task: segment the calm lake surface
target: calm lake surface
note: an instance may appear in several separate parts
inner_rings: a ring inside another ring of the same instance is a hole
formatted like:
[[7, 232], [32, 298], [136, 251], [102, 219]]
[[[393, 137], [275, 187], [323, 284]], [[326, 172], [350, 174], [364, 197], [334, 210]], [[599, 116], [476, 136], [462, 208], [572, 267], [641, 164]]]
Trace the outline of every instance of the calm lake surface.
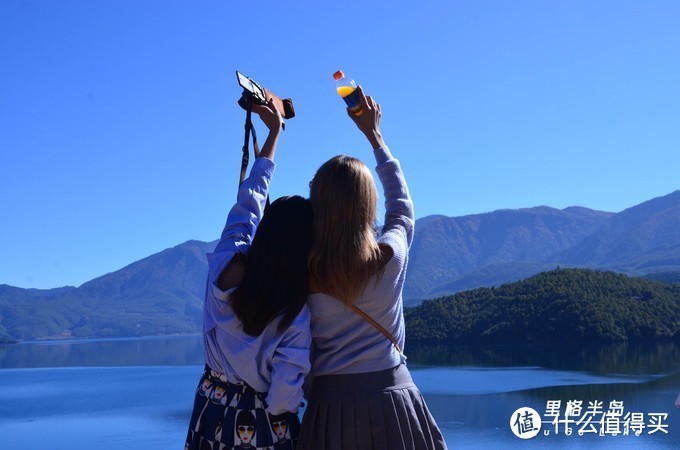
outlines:
[[[593, 448], [680, 449], [680, 409], [673, 407], [680, 390], [680, 345], [664, 344], [471, 346], [441, 347], [406, 347], [410, 370], [443, 432], [450, 448], [557, 448], [562, 449]], [[193, 400], [194, 390], [202, 371], [202, 342], [199, 336], [157, 338], [43, 342], [0, 345], [0, 450], [25, 449], [182, 449]], [[561, 423], [557, 436], [546, 406], [549, 401], [560, 401], [560, 419], [564, 415], [567, 401], [582, 401], [582, 412], [574, 415], [573, 434], [566, 436]], [[539, 434], [531, 439], [519, 439], [512, 430], [525, 437], [538, 424], [516, 419], [516, 409], [534, 408], [542, 422]], [[643, 424], [640, 435], [612, 435], [618, 428], [623, 434], [624, 418], [629, 412]], [[611, 401], [622, 402], [623, 416], [615, 416], [610, 408]], [[602, 409], [588, 418], [589, 402], [602, 402]], [[578, 434], [578, 428], [605, 430], [604, 436], [593, 433]]]

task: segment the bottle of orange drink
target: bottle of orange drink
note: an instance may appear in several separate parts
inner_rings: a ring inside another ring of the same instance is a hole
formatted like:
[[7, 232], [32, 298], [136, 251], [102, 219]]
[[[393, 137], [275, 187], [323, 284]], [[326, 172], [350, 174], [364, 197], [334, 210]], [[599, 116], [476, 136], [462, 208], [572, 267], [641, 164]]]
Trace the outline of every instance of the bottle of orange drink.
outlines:
[[363, 108], [361, 104], [359, 93], [357, 90], [357, 85], [354, 80], [347, 78], [341, 70], [339, 70], [333, 74], [333, 77], [336, 81], [336, 89], [339, 95], [343, 98], [349, 109], [351, 111], [357, 116], [363, 114]]

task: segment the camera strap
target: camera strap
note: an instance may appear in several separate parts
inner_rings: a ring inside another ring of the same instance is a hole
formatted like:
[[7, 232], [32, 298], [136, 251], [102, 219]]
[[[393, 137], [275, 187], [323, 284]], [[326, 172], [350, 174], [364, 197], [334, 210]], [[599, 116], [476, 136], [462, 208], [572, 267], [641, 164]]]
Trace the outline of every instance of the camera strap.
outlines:
[[260, 151], [255, 131], [251, 119], [252, 103], [249, 102], [246, 112], [244, 143], [242, 150], [242, 158], [239, 185], [245, 180], [249, 161], [249, 140], [252, 133], [254, 151], [256, 159], [259, 155]]
[[[249, 161], [249, 143], [250, 137], [252, 134], [253, 146], [253, 153], [257, 159], [260, 155], [260, 148], [257, 139], [255, 129], [252, 123], [251, 117], [252, 107], [252, 102], [248, 102], [248, 105], [246, 109], [246, 118], [244, 128], [245, 128], [244, 143], [242, 150], [241, 170], [240, 173], [239, 186], [245, 180]], [[267, 197], [265, 209], [270, 205], [269, 196], [268, 195]]]

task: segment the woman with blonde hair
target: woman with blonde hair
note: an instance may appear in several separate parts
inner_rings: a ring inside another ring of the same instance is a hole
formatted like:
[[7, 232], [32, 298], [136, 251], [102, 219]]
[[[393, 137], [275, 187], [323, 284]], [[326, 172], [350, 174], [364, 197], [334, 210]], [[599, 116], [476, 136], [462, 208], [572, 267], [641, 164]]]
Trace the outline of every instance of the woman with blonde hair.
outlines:
[[348, 111], [350, 117], [372, 145], [377, 164], [376, 170], [384, 189], [386, 209], [385, 220], [379, 238], [375, 236], [377, 192], [370, 170], [358, 159], [343, 155], [334, 157], [320, 167], [310, 184], [310, 198], [314, 215], [312, 248], [308, 258], [311, 293], [307, 304], [311, 312], [312, 348], [312, 367], [307, 396], [309, 403], [303, 419], [297, 450], [342, 449], [446, 449], [446, 444], [407, 368], [402, 350], [405, 337], [402, 297], [409, 248], [413, 239], [414, 219], [413, 206], [400, 165], [387, 148], [380, 132], [381, 107], [370, 96], [366, 97], [359, 86], [363, 113], [357, 116]]

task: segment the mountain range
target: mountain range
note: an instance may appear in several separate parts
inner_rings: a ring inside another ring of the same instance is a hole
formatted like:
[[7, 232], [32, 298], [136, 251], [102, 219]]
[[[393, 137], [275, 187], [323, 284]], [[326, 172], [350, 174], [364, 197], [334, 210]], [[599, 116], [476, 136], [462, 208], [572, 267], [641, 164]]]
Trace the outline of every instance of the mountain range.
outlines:
[[561, 210], [543, 206], [525, 209], [496, 211], [490, 213], [459, 217], [430, 216], [416, 221], [416, 235], [412, 248], [404, 295], [406, 303], [449, 294], [463, 290], [515, 281], [559, 266], [611, 270], [635, 276], [663, 277], [665, 273], [680, 272], [680, 190], [667, 195], [650, 200], [617, 213], [598, 211], [580, 207], [571, 207]]
[[[557, 267], [575, 267], [613, 271], [678, 283], [680, 279], [680, 190], [615, 213], [576, 207], [557, 209], [544, 206], [456, 217], [428, 216], [417, 220], [404, 292], [405, 305], [414, 305], [425, 299], [447, 295], [474, 288], [496, 286], [526, 278]], [[188, 241], [133, 263], [119, 270], [94, 279], [80, 286], [41, 290], [0, 285], [0, 340], [84, 337], [135, 336], [199, 332], [201, 328], [201, 315], [207, 268], [206, 254], [212, 251], [217, 242]]]

